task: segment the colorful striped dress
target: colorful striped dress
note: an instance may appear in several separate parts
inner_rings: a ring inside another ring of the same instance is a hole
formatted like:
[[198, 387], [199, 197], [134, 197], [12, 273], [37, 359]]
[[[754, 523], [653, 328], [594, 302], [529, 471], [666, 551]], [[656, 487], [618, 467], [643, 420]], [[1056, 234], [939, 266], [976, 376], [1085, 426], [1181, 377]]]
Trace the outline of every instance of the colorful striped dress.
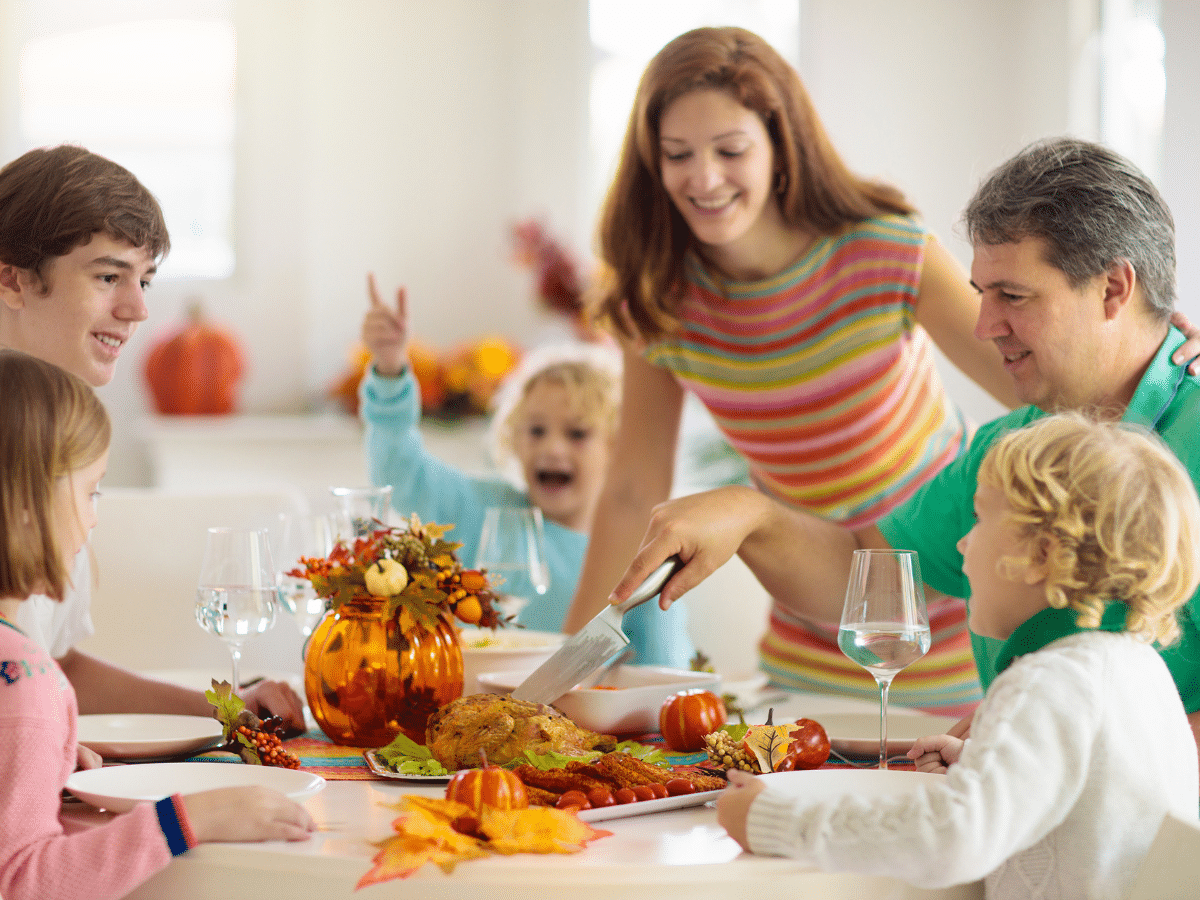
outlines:
[[[646, 360], [671, 371], [683, 387], [697, 395], [732, 446], [745, 457], [758, 488], [782, 502], [854, 528], [870, 525], [903, 501], [964, 449], [969, 433], [961, 413], [946, 394], [936, 369], [931, 341], [914, 317], [927, 232], [910, 217], [884, 216], [853, 225], [837, 235], [820, 239], [802, 259], [772, 278], [740, 284], [716, 279], [690, 254], [685, 267], [690, 288], [681, 305], [681, 330], [646, 349]], [[760, 644], [761, 665], [775, 683], [794, 689], [878, 697], [874, 679], [838, 651], [835, 628], [799, 620], [773, 603], [768, 631]], [[955, 714], [971, 709], [980, 696], [961, 600], [930, 597], [930, 612], [935, 644], [928, 655], [896, 677], [889, 696], [895, 703]]]

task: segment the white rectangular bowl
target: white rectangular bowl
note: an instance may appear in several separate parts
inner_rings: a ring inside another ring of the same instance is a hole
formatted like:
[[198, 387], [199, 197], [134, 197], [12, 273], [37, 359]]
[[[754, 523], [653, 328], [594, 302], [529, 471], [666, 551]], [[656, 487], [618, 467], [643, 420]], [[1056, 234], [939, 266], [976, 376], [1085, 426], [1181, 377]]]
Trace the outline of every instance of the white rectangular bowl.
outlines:
[[[643, 734], [657, 731], [659, 727], [659, 712], [666, 699], [678, 692], [694, 689], [720, 690], [720, 677], [716, 674], [663, 667], [627, 665], [614, 669], [604, 680], [608, 688], [575, 688], [558, 698], [553, 705], [579, 726], [599, 733], [619, 735]], [[481, 690], [497, 693], [509, 693], [533, 671], [485, 672], [478, 678]]]

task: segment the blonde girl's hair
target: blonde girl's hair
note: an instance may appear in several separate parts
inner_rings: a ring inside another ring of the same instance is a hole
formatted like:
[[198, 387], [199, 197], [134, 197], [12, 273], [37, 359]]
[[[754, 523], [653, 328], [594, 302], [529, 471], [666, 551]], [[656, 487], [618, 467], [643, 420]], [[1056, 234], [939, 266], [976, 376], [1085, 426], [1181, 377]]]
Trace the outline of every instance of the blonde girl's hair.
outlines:
[[1030, 564], [1040, 545], [1048, 548], [1047, 601], [1051, 607], [1075, 609], [1079, 627], [1097, 628], [1107, 600], [1126, 603], [1126, 629], [1142, 638], [1168, 645], [1180, 636], [1174, 612], [1192, 596], [1200, 582], [1200, 501], [1188, 472], [1161, 440], [1138, 425], [1094, 421], [1076, 412], [1047, 417], [1026, 428], [1005, 435], [989, 451], [980, 468], [978, 481], [1002, 491], [1030, 555], [998, 562], [1013, 569]]
[[911, 214], [912, 208], [897, 188], [855, 176], [836, 152], [795, 69], [762, 37], [737, 27], [705, 27], [686, 32], [667, 43], [649, 63], [639, 83], [614, 178], [603, 207], [598, 228], [599, 255], [603, 263], [597, 286], [589, 291], [590, 314], [628, 336], [655, 340], [677, 328], [679, 304], [685, 287], [684, 254], [693, 244], [691, 232], [666, 192], [661, 179], [660, 127], [662, 115], [675, 99], [698, 90], [722, 91], [759, 116], [770, 138], [775, 167], [774, 194], [786, 223], [833, 235], [847, 225], [885, 213]]
[[108, 414], [92, 389], [81, 379], [49, 363], [15, 350], [0, 349], [0, 597], [23, 598], [39, 592], [61, 601], [69, 581], [67, 562], [63, 559], [53, 511], [56, 481], [98, 460], [108, 447], [112, 432]]
[[528, 490], [523, 470], [515, 451], [517, 422], [526, 398], [537, 383], [548, 382], [565, 387], [580, 415], [604, 431], [610, 439], [615, 434], [620, 406], [622, 364], [619, 352], [609, 345], [579, 342], [539, 346], [527, 353], [497, 391], [493, 401], [493, 414], [489, 428], [488, 443], [493, 464], [512, 484], [522, 490]]

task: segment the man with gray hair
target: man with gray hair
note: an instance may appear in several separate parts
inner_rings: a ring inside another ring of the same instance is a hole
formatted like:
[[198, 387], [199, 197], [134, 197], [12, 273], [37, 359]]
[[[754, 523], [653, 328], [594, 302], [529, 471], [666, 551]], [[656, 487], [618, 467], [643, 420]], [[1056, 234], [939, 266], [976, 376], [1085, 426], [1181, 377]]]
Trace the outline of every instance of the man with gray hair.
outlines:
[[[1004, 433], [1059, 410], [1078, 410], [1108, 419], [1138, 423], [1160, 435], [1200, 485], [1200, 379], [1172, 361], [1186, 341], [1172, 323], [1175, 261], [1173, 217], [1148, 178], [1124, 158], [1097, 144], [1066, 138], [1034, 143], [991, 174], [968, 205], [964, 219], [974, 250], [972, 282], [982, 297], [975, 335], [998, 346], [1021, 399], [1028, 404], [979, 429], [966, 452], [926, 484], [911, 500], [873, 526], [856, 532], [778, 504], [750, 487], [727, 487], [662, 504], [653, 515], [642, 548], [611, 595], [618, 603], [658, 565], [675, 553], [687, 563], [661, 592], [667, 606], [738, 552], [778, 604], [794, 616], [834, 623], [839, 620], [852, 553], [859, 548], [904, 548], [918, 551], [924, 582], [944, 594], [967, 599], [969, 588], [958, 543], [973, 525], [977, 469], [990, 446]], [[1200, 734], [1200, 593], [1180, 612], [1181, 641], [1160, 651], [1175, 680], [1194, 731]], [[1000, 642], [972, 635], [973, 654], [985, 690], [997, 673]]]

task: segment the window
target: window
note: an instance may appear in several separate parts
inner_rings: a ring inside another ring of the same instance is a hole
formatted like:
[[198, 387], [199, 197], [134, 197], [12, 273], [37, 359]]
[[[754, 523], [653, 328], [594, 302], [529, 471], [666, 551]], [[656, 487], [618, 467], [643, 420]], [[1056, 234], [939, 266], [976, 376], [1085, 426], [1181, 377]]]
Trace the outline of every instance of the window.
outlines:
[[18, 153], [37, 146], [76, 142], [129, 168], [155, 194], [163, 208], [173, 243], [159, 277], [224, 278], [233, 272], [232, 212], [233, 208], [236, 44], [232, 18], [232, 0], [105, 0], [24, 0], [16, 5], [20, 11], [18, 133]]
[[1165, 40], [1160, 25], [1159, 0], [1100, 0], [1100, 139], [1133, 161], [1156, 183], [1161, 183], [1163, 118], [1166, 90], [1165, 57]]

